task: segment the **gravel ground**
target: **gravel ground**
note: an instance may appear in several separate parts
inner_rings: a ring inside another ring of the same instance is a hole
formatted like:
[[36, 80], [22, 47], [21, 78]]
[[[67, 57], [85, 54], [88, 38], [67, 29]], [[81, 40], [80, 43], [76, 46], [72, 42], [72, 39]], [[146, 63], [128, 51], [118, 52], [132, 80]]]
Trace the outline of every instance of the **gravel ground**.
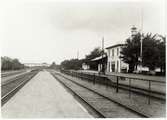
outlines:
[[161, 101], [153, 99], [151, 99], [151, 103], [149, 106], [148, 102], [148, 98], [143, 96], [139, 95], [133, 93], [133, 95], [131, 92], [131, 98], [129, 98], [129, 95], [127, 91], [119, 90], [119, 93], [114, 92], [116, 91], [115, 88], [111, 88], [109, 87], [107, 88], [103, 85], [96, 84], [94, 85], [93, 83], [82, 80], [78, 78], [73, 77], [66, 75], [65, 76], [76, 81], [93, 89], [97, 91], [98, 91], [104, 95], [105, 95], [115, 100], [120, 101], [143, 112], [144, 113], [148, 114], [151, 117], [165, 117], [166, 115], [166, 102]]

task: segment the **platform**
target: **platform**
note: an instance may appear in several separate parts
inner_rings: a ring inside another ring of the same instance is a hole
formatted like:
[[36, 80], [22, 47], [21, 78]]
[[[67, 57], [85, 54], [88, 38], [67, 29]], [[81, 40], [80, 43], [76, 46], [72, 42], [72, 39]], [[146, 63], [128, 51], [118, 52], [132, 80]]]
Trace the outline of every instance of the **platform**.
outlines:
[[[148, 89], [149, 85], [149, 81], [153, 81], [151, 83], [151, 90], [164, 94], [166, 94], [166, 78], [165, 76], [161, 77], [163, 76], [152, 76], [146, 75], [125, 73], [120, 73], [110, 72], [106, 72], [106, 74], [104, 75], [100, 75], [101, 76], [107, 77], [109, 79], [113, 82], [116, 82], [116, 77], [114, 76], [121, 76], [126, 78], [127, 77], [132, 78], [136, 78], [138, 80], [132, 79], [131, 83], [131, 87], [132, 86], [144, 89]], [[79, 72], [91, 74], [95, 74], [99, 76], [98, 71], [86, 70], [79, 70]], [[119, 82], [120, 84], [129, 85], [129, 83], [128, 79], [124, 80], [119, 80]], [[145, 81], [141, 80], [143, 79], [147, 80]], [[154, 81], [156, 82], [153, 82]]]
[[72, 118], [88, 118], [92, 117], [82, 106], [77, 100], [73, 98], [73, 96], [69, 93], [67, 91], [49, 72], [45, 71], [41, 71], [31, 80], [17, 93], [1, 108], [2, 116], [4, 118], [67, 118], [65, 117]]

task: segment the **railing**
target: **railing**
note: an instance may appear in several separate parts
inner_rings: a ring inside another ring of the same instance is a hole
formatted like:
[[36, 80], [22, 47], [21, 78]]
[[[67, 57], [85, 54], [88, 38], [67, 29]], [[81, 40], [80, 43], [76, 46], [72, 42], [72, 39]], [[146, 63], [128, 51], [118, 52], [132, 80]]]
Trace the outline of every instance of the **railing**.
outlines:
[[[87, 82], [92, 82], [94, 84], [98, 83], [101, 84], [105, 85], [107, 87], [111, 86], [111, 85], [116, 87], [116, 93], [119, 93], [119, 89], [121, 85], [126, 85], [126, 87], [128, 87], [129, 94], [129, 98], [131, 98], [131, 94], [132, 88], [143, 89], [147, 92], [148, 98], [148, 104], [150, 104], [151, 97], [151, 93], [156, 92], [159, 94], [161, 94], [165, 96], [166, 94], [167, 93], [162, 93], [157, 91], [153, 91], [152, 88], [153, 83], [157, 83], [159, 84], [166, 85], [166, 82], [165, 81], [161, 81], [155, 80], [147, 79], [132, 77], [127, 77], [126, 75], [126, 77], [122, 75], [100, 75], [97, 73], [88, 73], [75, 71], [61, 70], [61, 72], [71, 76], [81, 78], [83, 80], [87, 80]], [[147, 84], [143, 84], [145, 85], [145, 88], [135, 87], [137, 86], [132, 86], [132, 82], [134, 82], [135, 81], [139, 81], [138, 83], [142, 82], [140, 81], [145, 81], [145, 83], [148, 83], [148, 87]], [[111, 77], [112, 77], [112, 80], [108, 78]]]

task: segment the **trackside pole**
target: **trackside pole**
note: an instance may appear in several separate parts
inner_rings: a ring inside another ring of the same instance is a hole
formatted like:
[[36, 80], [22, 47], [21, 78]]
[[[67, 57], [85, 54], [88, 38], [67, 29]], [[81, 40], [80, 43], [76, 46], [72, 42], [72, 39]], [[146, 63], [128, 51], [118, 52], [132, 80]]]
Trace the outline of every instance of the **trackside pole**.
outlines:
[[118, 89], [119, 85], [118, 87], [119, 81], [118, 77], [117, 75], [116, 86], [116, 93], [118, 93]]

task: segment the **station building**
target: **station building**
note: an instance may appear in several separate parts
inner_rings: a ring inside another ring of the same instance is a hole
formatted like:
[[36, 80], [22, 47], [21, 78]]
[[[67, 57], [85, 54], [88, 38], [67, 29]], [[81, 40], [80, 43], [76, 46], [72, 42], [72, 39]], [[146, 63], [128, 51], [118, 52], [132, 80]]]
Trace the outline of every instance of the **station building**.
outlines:
[[[120, 54], [122, 47], [125, 45], [123, 44], [115, 44], [117, 45], [110, 46], [106, 48], [105, 49], [107, 53], [107, 54], [102, 57], [102, 56], [94, 58], [95, 59], [90, 60], [90, 62], [96, 64], [97, 68], [95, 70], [99, 72], [102, 71], [102, 66], [104, 65], [105, 72], [128, 72], [129, 67], [128, 64], [124, 63], [121, 59], [120, 57], [121, 53]], [[91, 68], [91, 66], [89, 64], [85, 63], [82, 64], [82, 69], [85, 70], [90, 70]]]
[[[102, 71], [103, 66], [102, 68], [103, 64], [105, 69], [107, 65], [107, 56], [105, 55], [102, 56], [104, 57], [100, 56], [90, 60], [89, 62], [90, 63], [85, 63], [87, 62], [82, 63], [82, 69], [85, 70], [89, 70], [98, 71], [98, 72]], [[92, 63], [94, 67], [91, 66], [91, 64], [88, 64], [91, 63]], [[106, 72], [106, 69], [105, 70]]]
[[91, 62], [95, 62], [93, 63], [97, 64], [97, 68], [98, 72], [102, 71], [104, 65], [104, 70], [106, 73], [107, 60], [107, 55], [105, 55], [102, 57], [103, 56], [97, 57], [91, 60]]
[[[121, 52], [122, 48], [126, 45], [124, 44], [117, 44], [110, 46], [106, 48], [105, 48], [107, 52], [107, 54], [103, 59], [102, 56], [92, 59], [91, 62], [93, 62], [97, 64], [97, 70], [100, 71], [102, 70], [102, 63], [104, 66], [105, 72], [128, 72], [129, 68], [129, 65], [127, 63], [123, 62], [124, 61], [120, 58], [121, 54]], [[131, 37], [130, 35], [129, 39], [133, 39], [139, 32], [135, 26], [132, 26], [131, 31]], [[135, 71], [133, 71], [138, 73], [140, 71], [148, 72], [149, 70], [149, 68], [147, 67], [145, 67], [138, 65]], [[90, 66], [89, 65], [84, 63], [83, 68], [86, 69], [90, 69]], [[155, 71], [158, 72], [161, 70], [158, 68], [156, 68]]]
[[107, 70], [105, 71], [110, 72], [128, 72], [129, 67], [128, 64], [124, 63], [121, 59], [120, 57], [121, 53], [120, 54], [122, 47], [125, 45], [123, 44], [117, 44], [106, 48], [107, 52], [107, 58], [108, 56], [107, 64], [107, 68], [106, 68]]
[[85, 70], [89, 70], [90, 68], [90, 66], [84, 62], [83, 64], [82, 62], [82, 69]]

